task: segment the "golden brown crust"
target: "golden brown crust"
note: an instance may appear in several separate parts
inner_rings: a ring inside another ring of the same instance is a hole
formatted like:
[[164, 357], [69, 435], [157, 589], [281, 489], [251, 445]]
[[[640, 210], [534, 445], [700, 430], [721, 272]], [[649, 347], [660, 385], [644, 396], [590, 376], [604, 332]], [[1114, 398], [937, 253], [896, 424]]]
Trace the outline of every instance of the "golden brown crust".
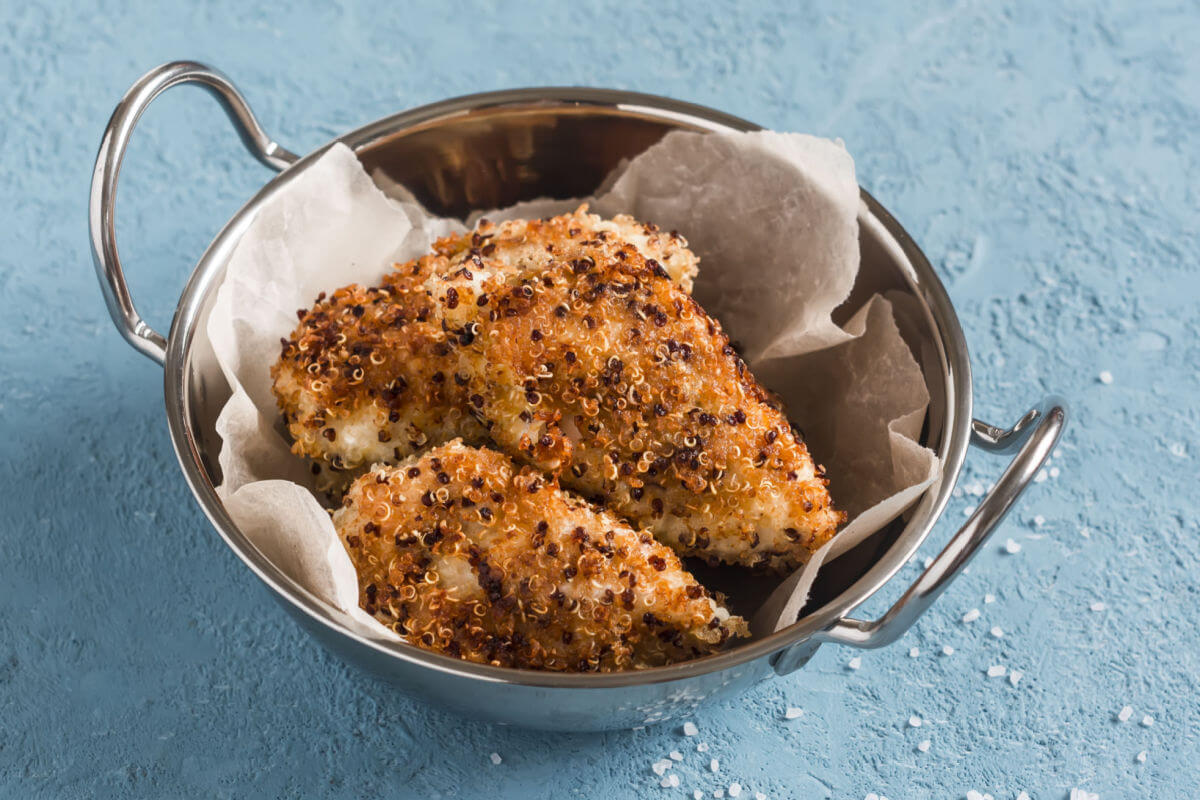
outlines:
[[467, 447], [457, 440], [393, 467], [380, 467], [356, 480], [333, 519], [359, 576], [361, 607], [416, 645], [472, 661], [508, 667], [565, 671], [607, 671], [658, 666], [713, 653], [732, 636], [747, 635], [744, 620], [729, 616], [683, 568], [675, 554], [647, 533], [633, 530], [610, 513], [597, 510], [560, 489], [557, 482], [494, 451]]
[[[440, 241], [432, 255], [394, 267], [377, 290], [352, 289], [381, 297], [356, 320], [358, 297], [319, 302], [287, 344], [275, 373], [277, 394], [301, 453], [343, 460], [344, 465], [390, 461], [459, 434], [475, 442], [491, 442], [513, 457], [559, 475], [563, 484], [644, 528], [686, 556], [781, 571], [798, 567], [834, 535], [844, 516], [832, 507], [823, 475], [786, 419], [733, 350], [719, 325], [672, 278], [665, 266], [625, 240], [579, 222], [581, 211], [548, 220], [481, 225], [475, 233]], [[323, 433], [337, 413], [358, 420], [364, 407], [378, 420], [381, 393], [398, 374], [410, 389], [388, 400], [406, 427], [413, 419], [427, 443], [354, 449], [372, 437]], [[342, 365], [333, 380], [325, 380], [325, 364]], [[359, 384], [344, 380], [356, 367], [364, 369]], [[366, 345], [372, 354], [354, 364], [355, 353]]]

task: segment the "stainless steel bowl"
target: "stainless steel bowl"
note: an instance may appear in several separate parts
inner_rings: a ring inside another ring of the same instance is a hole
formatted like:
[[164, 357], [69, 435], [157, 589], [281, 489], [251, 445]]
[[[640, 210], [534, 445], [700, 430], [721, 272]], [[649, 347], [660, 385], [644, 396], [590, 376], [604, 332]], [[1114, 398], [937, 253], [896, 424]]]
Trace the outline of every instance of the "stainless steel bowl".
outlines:
[[[859, 219], [862, 263], [856, 296], [887, 289], [907, 294], [919, 312], [903, 330], [922, 368], [932, 398], [921, 438], [942, 458], [943, 474], [905, 516], [823, 570], [803, 616], [790, 627], [717, 655], [669, 667], [613, 674], [556, 674], [470, 664], [398, 642], [350, 632], [340, 613], [309, 593], [263, 556], [236, 526], [217, 497], [219, 439], [213, 425], [229, 391], [205, 334], [205, 324], [227, 264], [240, 237], [263, 204], [309, 168], [325, 147], [301, 159], [266, 136], [240, 94], [221, 73], [193, 62], [173, 62], [153, 70], [136, 83], [117, 106], [102, 141], [91, 186], [90, 229], [96, 268], [115, 325], [134, 348], [164, 366], [166, 412], [172, 440], [185, 478], [209, 520], [231, 548], [305, 629], [332, 651], [418, 698], [479, 718], [542, 729], [597, 730], [650, 724], [687, 715], [699, 702], [740, 692], [764, 679], [798, 669], [824, 641], [873, 649], [900, 637], [976, 553], [1050, 454], [1066, 422], [1065, 404], [1049, 397], [1006, 430], [972, 420], [971, 370], [964, 338], [950, 301], [928, 261], [897, 221], [865, 191]], [[384, 118], [340, 137], [370, 170], [378, 168], [413, 191], [433, 212], [455, 215], [541, 196], [587, 196], [620, 160], [638, 154], [670, 130], [746, 131], [758, 126], [715, 110], [663, 98], [620, 91], [577, 88], [550, 88], [494, 92], [449, 100]], [[203, 86], [221, 103], [251, 153], [279, 173], [232, 218], [201, 257], [182, 294], [168, 337], [163, 337], [142, 321], [129, 295], [115, 243], [114, 205], [119, 168], [132, 130], [147, 105], [163, 90], [186, 82]], [[866, 622], [848, 616], [904, 566], [941, 517], [971, 442], [988, 451], [1016, 453], [1003, 475], [936, 559], [880, 619]]]

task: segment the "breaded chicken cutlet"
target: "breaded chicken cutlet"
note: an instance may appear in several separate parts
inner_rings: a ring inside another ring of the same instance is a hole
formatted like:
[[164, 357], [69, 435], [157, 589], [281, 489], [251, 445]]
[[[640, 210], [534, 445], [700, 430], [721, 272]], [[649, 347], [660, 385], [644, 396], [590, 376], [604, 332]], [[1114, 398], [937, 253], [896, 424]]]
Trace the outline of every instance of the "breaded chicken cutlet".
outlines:
[[359, 576], [361, 606], [381, 622], [421, 647], [472, 661], [508, 667], [585, 672], [655, 667], [713, 653], [732, 636], [748, 635], [745, 621], [728, 613], [682, 566], [674, 553], [651, 536], [561, 490], [556, 481], [493, 450], [472, 448], [456, 440], [391, 467], [377, 467], [353, 482], [333, 520]]
[[432, 300], [424, 285], [429, 278], [454, 272], [467, 277], [485, 258], [490, 270], [512, 275], [533, 274], [554, 261], [553, 241], [574, 240], [577, 250], [604, 252], [614, 242], [632, 245], [640, 255], [658, 264], [684, 289], [690, 292], [698, 261], [682, 237], [620, 215], [609, 221], [587, 212], [585, 207], [546, 221], [515, 220], [498, 224], [482, 221], [474, 232], [438, 239], [432, 254], [396, 267], [379, 287], [348, 286], [318, 298], [311, 309], [298, 311], [300, 322], [290, 338], [281, 340], [282, 356], [272, 370], [273, 388], [293, 442], [293, 452], [313, 459], [320, 489], [336, 490], [373, 463], [393, 463], [424, 448], [459, 437], [473, 443], [487, 442], [486, 432], [467, 410], [464, 378], [448, 368], [451, 343], [439, 325]]
[[[443, 246], [434, 255], [395, 267], [376, 291], [407, 320], [397, 326], [397, 337], [429, 344], [439, 363], [437, 387], [450, 385], [466, 438], [483, 435], [508, 455], [556, 475], [564, 485], [652, 533], [682, 555], [779, 571], [797, 568], [834, 535], [844, 516], [832, 507], [824, 476], [781, 411], [754, 379], [718, 325], [681, 287], [682, 279], [632, 243], [585, 228], [578, 212], [549, 220], [480, 226], [465, 245]], [[276, 369], [276, 390], [297, 440], [297, 452], [347, 461], [350, 453], [329, 421], [346, 409], [373, 408], [376, 421], [385, 413], [408, 419], [440, 402], [445, 391], [427, 392], [425, 385], [390, 394], [385, 408], [370, 387], [385, 386], [393, 377], [353, 308], [341, 308], [341, 328], [314, 337], [303, 320]], [[373, 428], [379, 441], [371, 460], [394, 461], [390, 426]], [[278, 389], [283, 372], [298, 376], [300, 404]], [[352, 380], [322, 380], [331, 364]], [[296, 410], [302, 406], [319, 411], [306, 417]]]

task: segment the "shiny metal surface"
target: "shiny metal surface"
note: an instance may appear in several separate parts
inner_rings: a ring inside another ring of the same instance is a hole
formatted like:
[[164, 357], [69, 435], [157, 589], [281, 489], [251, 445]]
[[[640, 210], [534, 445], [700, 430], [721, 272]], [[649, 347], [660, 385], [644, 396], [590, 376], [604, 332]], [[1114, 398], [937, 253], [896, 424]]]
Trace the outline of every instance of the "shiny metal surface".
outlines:
[[165, 359], [166, 339], [147, 324], [138, 313], [129, 293], [117, 248], [115, 232], [115, 208], [118, 178], [126, 149], [135, 126], [150, 103], [164, 91], [178, 85], [192, 83], [204, 88], [218, 100], [249, 150], [263, 163], [275, 169], [283, 169], [297, 160], [297, 156], [276, 143], [265, 134], [242, 95], [222, 73], [195, 62], [179, 61], [163, 65], [148, 73], [132, 86], [118, 104], [108, 124], [99, 149], [91, 185], [89, 208], [89, 229], [94, 263], [111, 317], [118, 329], [134, 349], [162, 365]]
[[[166, 343], [164, 383], [168, 424], [186, 480], [210, 521], [236, 554], [264, 581], [279, 602], [327, 648], [413, 695], [474, 716], [524, 726], [570, 730], [596, 730], [652, 723], [685, 715], [700, 701], [740, 691], [759, 681], [802, 664], [823, 640], [871, 646], [901, 634], [942, 590], [1019, 494], [1048, 436], [1044, 421], [1002, 479], [1005, 489], [955, 537], [957, 557], [938, 556], [943, 569], [924, 575], [879, 623], [862, 623], [847, 616], [893, 576], [924, 541], [947, 503], [972, 436], [970, 366], [963, 335], [947, 295], [927, 260], [899, 223], [865, 191], [859, 217], [862, 268], [847, 308], [878, 290], [903, 293], [911, 310], [897, 321], [923, 370], [931, 398], [922, 440], [942, 458], [943, 474], [906, 515], [824, 569], [801, 619], [788, 628], [720, 654], [674, 666], [636, 672], [595, 675], [555, 674], [470, 664], [387, 639], [353, 633], [344, 627], [342, 617], [270, 562], [240, 532], [217, 498], [219, 440], [213, 422], [229, 393], [204, 332], [215, 293], [236, 243], [259, 209], [321, 156], [323, 148], [287, 166], [293, 157], [262, 135], [240, 96], [219, 73], [197, 64], [175, 63], [150, 72], [121, 103], [102, 144], [93, 187], [93, 229], [98, 271], [119, 329], [136, 349], [156, 359], [162, 343], [148, 334], [127, 296], [111, 234], [112, 206], [119, 160], [137, 114], [156, 93], [184, 79], [229, 88], [218, 92], [236, 124], [259, 159], [282, 172], [237, 213], [202, 256], [184, 290]], [[670, 130], [754, 130], [758, 126], [716, 111], [659, 97], [598, 89], [552, 88], [497, 92], [454, 99], [387, 117], [341, 137], [370, 171], [380, 171], [407, 186], [434, 212], [450, 215], [542, 196], [588, 195], [620, 160], [636, 155]], [[974, 422], [976, 440], [994, 449], [1024, 438]]]

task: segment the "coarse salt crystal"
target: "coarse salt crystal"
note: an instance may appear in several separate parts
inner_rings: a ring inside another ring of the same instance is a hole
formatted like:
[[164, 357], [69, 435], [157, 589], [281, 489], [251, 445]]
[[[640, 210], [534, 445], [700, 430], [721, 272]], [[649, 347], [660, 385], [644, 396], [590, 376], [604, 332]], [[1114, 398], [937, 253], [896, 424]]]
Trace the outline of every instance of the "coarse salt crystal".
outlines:
[[502, 763], [502, 758], [498, 753], [492, 752], [489, 757], [493, 765], [498, 765]]
[[1035, 526], [1041, 526], [1045, 524], [1045, 517], [1039, 514], [1033, 517], [1033, 522]]
[[714, 790], [713, 794], [714, 798], [723, 798], [725, 794], [723, 787], [718, 789]]
[[678, 775], [672, 774], [667, 776], [666, 781], [668, 787], [673, 788], [680, 786], [680, 779]]
[[933, 563], [933, 558], [926, 556], [923, 561], [923, 568], [928, 569]]
[[969, 790], [966, 794], [967, 800], [984, 800], [984, 795], [974, 790]]
[[858, 670], [861, 666], [861, 657], [856, 656], [848, 660], [847, 667], [852, 670]]
[[660, 759], [651, 765], [652, 770], [660, 777], [664, 775], [668, 769], [672, 766], [670, 761], [666, 759]]
[[962, 512], [964, 517], [968, 517], [976, 511], [976, 507], [972, 505], [973, 506], [968, 506], [964, 508]]
[[701, 752], [701, 753], [709, 751], [709, 746], [707, 742], [699, 742], [696, 747], [697, 752]]
[[924, 753], [929, 751], [931, 747], [931, 741], [927, 739], [921, 741], [917, 746], [918, 751]]
[[698, 735], [698, 729], [696, 725], [690, 721], [684, 723], [682, 730], [683, 734], [688, 737]]
[[711, 772], [715, 773], [719, 771], [719, 760], [716, 758], [712, 758], [710, 762], [709, 767]]
[[1117, 719], [1121, 722], [1127, 722], [1132, 717], [1133, 709], [1130, 705], [1126, 705], [1118, 712]]
[[1016, 554], [1020, 552], [1022, 548], [1021, 544], [1009, 537], [1004, 544], [1004, 551], [1009, 554]]
[[1142, 726], [1147, 727], [1151, 727], [1154, 723], [1154, 718], [1149, 715], [1144, 715], [1141, 721]]
[[669, 754], [669, 758], [674, 761], [682, 761], [684, 757], [680, 752], [676, 751], [671, 751]]
[[992, 665], [987, 670], [988, 677], [998, 677], [1006, 675], [1007, 669], [1002, 665]]
[[962, 623], [970, 623], [976, 620], [980, 617], [981, 613], [977, 608], [973, 608], [962, 617]]
[[701, 790], [697, 789], [692, 792], [693, 800], [701, 800], [704, 796], [704, 794]]
[[1046, 481], [1048, 477], [1047, 471], [1045, 469], [1041, 469], [1035, 476], [1034, 481], [1036, 483], [1042, 483]]
[[1058, 478], [1061, 473], [1059, 467], [1055, 466], [1049, 469], [1049, 474], [1051, 478]]
[[1147, 751], [1143, 750], [1137, 754], [1136, 759], [1139, 763], [1145, 763], [1147, 759], [1148, 755]]
[[802, 709], [794, 707], [787, 707], [784, 713], [785, 719], [791, 720], [800, 717], [803, 713]]
[[985, 594], [984, 599], [984, 604], [989, 604], [994, 603], [996, 599], [994, 595], [989, 593], [990, 594]]
[[1097, 601], [1092, 603], [1089, 607], [1091, 611], [1096, 612], [1100, 612], [1106, 610], [1106, 604], [1102, 601]]
[[1081, 527], [1079, 533], [1084, 538], [1090, 538], [1091, 532], [1089, 528], [1085, 526], [1086, 527]]
[[734, 782], [729, 786], [728, 791], [728, 796], [732, 798], [736, 798], [741, 795], [742, 789], [740, 783]]
[[1076, 788], [1072, 788], [1070, 791], [1069, 800], [1100, 800], [1100, 796], [1082, 789]]
[[909, 655], [911, 658], [915, 658], [919, 657], [920, 653], [919, 648], [914, 646], [909, 651]]
[[916, 728], [921, 726], [923, 724], [923, 720], [918, 716], [914, 715], [910, 717], [908, 723], [910, 727]]
[[767, 796], [761, 792], [755, 792], [755, 800], [767, 800]]
[[880, 800], [879, 795], [873, 792], [871, 792], [865, 795], [864, 800]]
[[990, 635], [996, 638], [1002, 638], [1004, 635], [1004, 631], [999, 626], [995, 626], [990, 629]]
[[1009, 678], [1010, 684], [1015, 688], [1023, 677], [1023, 672], [1019, 670], [1014, 670], [1009, 673]]
[[1111, 385], [1114, 381], [1114, 377], [1110, 371], [1104, 370], [1099, 373], [1099, 378], [1100, 382], [1106, 385]]
[[942, 649], [942, 654], [945, 656], [949, 656], [953, 655], [955, 651], [953, 647], [948, 645], [944, 645]]
[[1027, 792], [1021, 790], [1017, 796], [1016, 800], [1031, 800]]

